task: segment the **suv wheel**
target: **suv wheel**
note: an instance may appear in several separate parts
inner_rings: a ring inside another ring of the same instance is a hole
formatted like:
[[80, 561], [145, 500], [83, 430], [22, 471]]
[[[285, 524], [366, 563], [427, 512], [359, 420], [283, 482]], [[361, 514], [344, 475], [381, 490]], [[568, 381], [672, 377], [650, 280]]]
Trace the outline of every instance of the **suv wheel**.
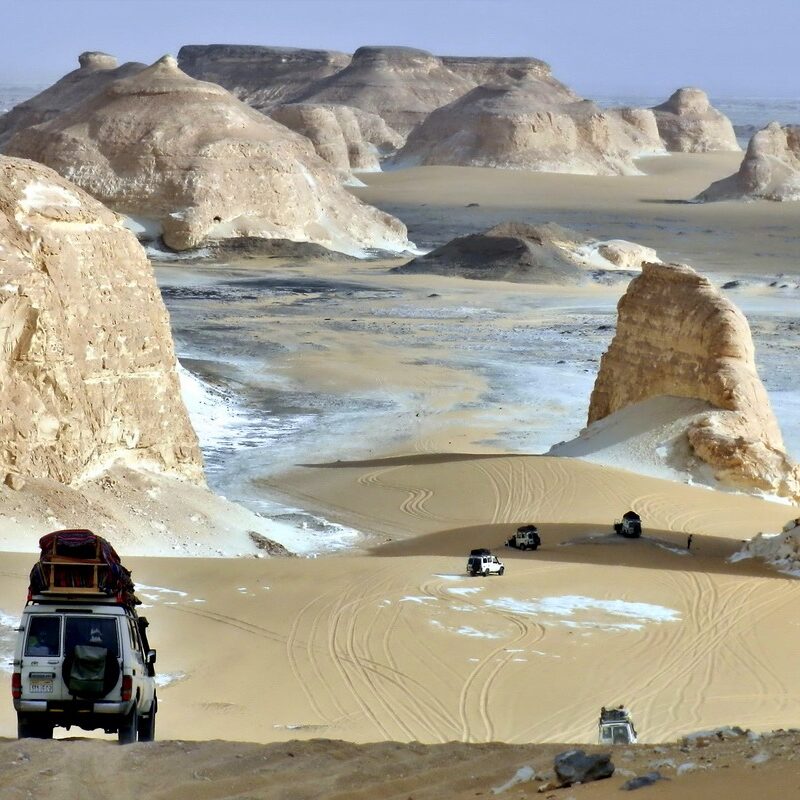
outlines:
[[28, 738], [53, 739], [53, 730], [54, 726], [45, 722], [35, 721], [31, 721], [29, 718], [18, 715], [18, 719], [17, 734], [19, 739]]
[[118, 740], [121, 745], [131, 744], [136, 741], [138, 726], [138, 710], [135, 703], [130, 712], [121, 723], [118, 730]]
[[140, 717], [138, 721], [138, 742], [151, 742], [155, 740], [155, 728], [157, 708], [157, 699], [154, 695], [153, 703], [149, 714], [145, 717]]
[[489, 569], [487, 568], [485, 569], [484, 569], [482, 573], [483, 577], [488, 577], [489, 573]]
[[504, 566], [502, 568], [501, 566], [498, 573], [501, 577], [504, 573]]

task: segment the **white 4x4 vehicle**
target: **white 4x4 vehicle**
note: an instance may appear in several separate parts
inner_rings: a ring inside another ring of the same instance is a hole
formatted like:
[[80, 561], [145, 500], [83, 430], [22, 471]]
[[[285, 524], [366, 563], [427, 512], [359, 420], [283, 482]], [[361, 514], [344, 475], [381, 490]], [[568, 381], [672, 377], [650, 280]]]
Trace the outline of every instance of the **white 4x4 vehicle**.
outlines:
[[18, 737], [52, 738], [54, 725], [69, 728], [74, 725], [86, 730], [102, 729], [107, 733], [117, 733], [120, 744], [154, 740], [157, 703], [154, 666], [157, 652], [149, 649], [146, 634], [147, 621], [129, 607], [109, 600], [46, 599], [29, 601], [22, 614], [13, 661], [12, 696], [18, 719]]
[[470, 575], [475, 576], [480, 575], [487, 576], [491, 574], [504, 575], [504, 564], [495, 556], [488, 551], [474, 551], [468, 558], [466, 571]]

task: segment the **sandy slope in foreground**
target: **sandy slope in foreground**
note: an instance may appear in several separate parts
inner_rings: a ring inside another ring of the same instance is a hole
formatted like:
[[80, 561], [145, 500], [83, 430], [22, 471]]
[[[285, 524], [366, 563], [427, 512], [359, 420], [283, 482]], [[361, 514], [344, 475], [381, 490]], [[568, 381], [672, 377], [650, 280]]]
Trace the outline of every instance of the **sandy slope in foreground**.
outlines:
[[[800, 708], [793, 655], [800, 646], [800, 631], [789, 611], [800, 598], [800, 584], [752, 562], [724, 563], [741, 538], [763, 527], [775, 529], [796, 510], [748, 497], [724, 495], [571, 460], [542, 457], [421, 457], [307, 469], [293, 479], [295, 492], [313, 493], [312, 500], [357, 510], [360, 519], [396, 538], [367, 554], [316, 559], [210, 560], [131, 559], [135, 577], [147, 603], [161, 671], [175, 682], [161, 689], [160, 735], [171, 738], [275, 740], [322, 737], [355, 741], [565, 741], [592, 742], [599, 705], [625, 702], [632, 707], [644, 742], [669, 741], [688, 731], [731, 722], [763, 730], [796, 724]], [[515, 525], [532, 518], [541, 524], [546, 547], [538, 553], [501, 552], [508, 569], [503, 577], [469, 579], [463, 575], [465, 555], [472, 546], [499, 547]], [[3, 554], [0, 609], [13, 615], [24, 595], [30, 556]], [[637, 542], [607, 536], [613, 516], [631, 505], [642, 513], [650, 537]], [[7, 704], [0, 713], [0, 734], [13, 735], [13, 713]], [[691, 554], [685, 552], [687, 530], [696, 533]], [[396, 539], [401, 529], [415, 538]]]

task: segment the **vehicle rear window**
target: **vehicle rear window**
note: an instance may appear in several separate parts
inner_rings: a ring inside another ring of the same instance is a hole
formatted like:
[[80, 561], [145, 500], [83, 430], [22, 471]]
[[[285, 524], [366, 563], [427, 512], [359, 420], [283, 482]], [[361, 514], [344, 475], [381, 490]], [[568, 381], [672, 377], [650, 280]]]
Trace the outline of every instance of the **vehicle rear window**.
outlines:
[[70, 654], [76, 645], [88, 645], [98, 647], [104, 647], [111, 651], [113, 655], [119, 657], [119, 646], [116, 619], [109, 617], [84, 617], [70, 616], [65, 619], [65, 654]]
[[29, 620], [24, 656], [36, 656], [51, 657], [60, 655], [61, 621], [59, 616], [32, 615]]

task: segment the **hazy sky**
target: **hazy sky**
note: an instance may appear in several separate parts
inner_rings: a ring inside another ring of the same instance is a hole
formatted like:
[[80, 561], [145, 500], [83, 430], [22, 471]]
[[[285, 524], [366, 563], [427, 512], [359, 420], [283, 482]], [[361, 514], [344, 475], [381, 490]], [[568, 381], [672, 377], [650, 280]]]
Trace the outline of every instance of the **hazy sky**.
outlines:
[[797, 52], [800, 29], [800, 0], [0, 0], [0, 83], [47, 84], [77, 66], [77, 53], [91, 49], [108, 51], [121, 59], [151, 62], [165, 53], [176, 54], [182, 44], [234, 43], [325, 48], [350, 52], [362, 44], [399, 44], [419, 47], [440, 54], [489, 55], [531, 55], [550, 62], [556, 76], [583, 94], [626, 93], [665, 95], [678, 86], [698, 85], [714, 96], [758, 96], [799, 97], [800, 81]]

